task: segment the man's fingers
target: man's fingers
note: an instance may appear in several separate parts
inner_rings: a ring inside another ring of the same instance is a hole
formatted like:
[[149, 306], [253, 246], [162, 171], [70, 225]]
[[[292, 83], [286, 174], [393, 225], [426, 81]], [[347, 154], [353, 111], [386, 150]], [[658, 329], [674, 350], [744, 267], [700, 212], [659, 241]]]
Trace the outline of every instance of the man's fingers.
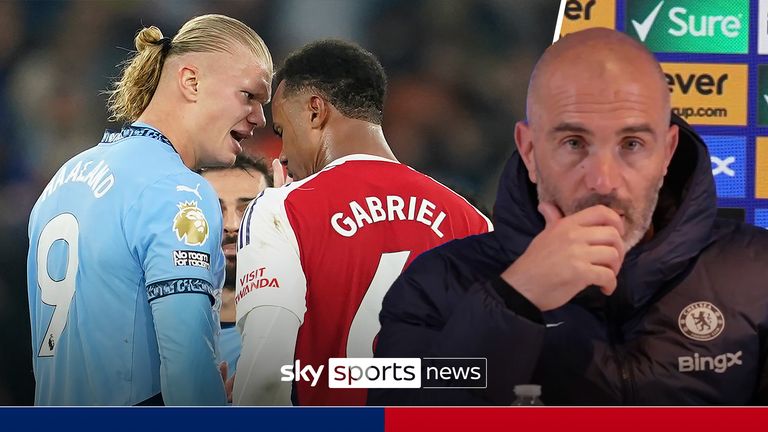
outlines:
[[227, 382], [228, 372], [228, 365], [226, 361], [222, 361], [219, 365], [219, 371], [222, 378], [222, 382], [225, 383]]
[[614, 226], [596, 226], [592, 227], [581, 228], [576, 237], [590, 246], [608, 246], [614, 248], [619, 254], [620, 261], [623, 261], [626, 251], [624, 241]]
[[234, 373], [225, 383], [225, 391], [227, 396], [228, 402], [232, 403], [233, 397], [232, 397], [236, 373]]
[[597, 205], [585, 209], [571, 215], [572, 219], [578, 224], [582, 226], [612, 226], [616, 228], [620, 235], [624, 235], [624, 224], [622, 219], [617, 212], [603, 205]]
[[273, 177], [273, 187], [282, 187], [285, 183], [285, 178], [282, 165], [279, 159], [273, 159], [272, 163]]
[[547, 227], [563, 218], [562, 212], [554, 204], [546, 202], [540, 202], [538, 206], [538, 210], [544, 217]]
[[610, 295], [615, 291], [617, 284], [617, 280], [615, 275], [611, 269], [607, 267], [597, 265], [593, 265], [590, 270], [589, 285], [594, 285], [598, 286], [603, 294]]
[[589, 245], [596, 245], [617, 246], [624, 243], [616, 227], [603, 225], [601, 226], [581, 227], [577, 233], [575, 233], [575, 238]]
[[590, 246], [585, 253], [586, 257], [592, 265], [604, 266], [613, 270], [614, 276], [618, 274], [621, 268], [623, 255], [615, 248], [610, 246]]

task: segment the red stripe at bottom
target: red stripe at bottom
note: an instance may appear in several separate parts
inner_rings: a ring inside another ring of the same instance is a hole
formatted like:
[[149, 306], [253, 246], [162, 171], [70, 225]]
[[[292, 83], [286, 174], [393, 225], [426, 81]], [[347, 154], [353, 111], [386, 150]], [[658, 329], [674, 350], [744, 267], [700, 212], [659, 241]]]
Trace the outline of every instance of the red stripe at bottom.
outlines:
[[442, 432], [459, 431], [521, 431], [542, 432], [546, 431], [571, 432], [583, 431], [596, 432], [660, 432], [664, 431], [685, 432], [711, 431], [762, 432], [768, 430], [768, 408], [657, 408], [570, 408], [536, 407], [532, 408], [511, 407], [507, 408], [385, 408], [385, 432], [418, 431], [438, 430]]

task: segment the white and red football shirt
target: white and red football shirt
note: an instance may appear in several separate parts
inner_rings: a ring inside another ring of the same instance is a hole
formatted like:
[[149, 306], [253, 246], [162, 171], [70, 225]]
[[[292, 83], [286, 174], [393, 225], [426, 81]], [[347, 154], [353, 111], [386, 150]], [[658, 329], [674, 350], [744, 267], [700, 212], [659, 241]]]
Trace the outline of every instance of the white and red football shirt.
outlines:
[[421, 253], [450, 240], [493, 230], [491, 222], [462, 197], [429, 177], [395, 161], [368, 155], [352, 155], [338, 159], [316, 174], [280, 188], [268, 189], [245, 211], [240, 232], [236, 290], [237, 322], [242, 327], [245, 316], [259, 306], [277, 306], [291, 311], [300, 321], [294, 355], [302, 364], [325, 365], [321, 378], [315, 387], [304, 381], [296, 383], [294, 396], [299, 405], [361, 405], [366, 403], [366, 389], [328, 389], [327, 359], [337, 357], [372, 357], [374, 340], [380, 328], [378, 317], [384, 295], [399, 274]]

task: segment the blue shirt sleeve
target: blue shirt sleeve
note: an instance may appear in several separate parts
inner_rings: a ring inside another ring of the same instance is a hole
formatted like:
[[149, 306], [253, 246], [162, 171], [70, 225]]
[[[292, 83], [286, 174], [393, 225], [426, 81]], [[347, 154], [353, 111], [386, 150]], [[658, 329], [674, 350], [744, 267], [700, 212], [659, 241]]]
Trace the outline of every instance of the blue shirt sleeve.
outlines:
[[200, 176], [190, 171], [169, 175], [147, 186], [128, 210], [124, 219], [126, 239], [143, 270], [148, 301], [150, 302], [160, 358], [161, 387], [164, 401], [169, 405], [226, 405], [226, 397], [216, 361], [218, 344], [220, 297], [224, 278], [224, 257], [221, 248], [222, 222], [218, 198], [211, 186]]
[[162, 396], [166, 405], [190, 405], [195, 406], [226, 405], [227, 401], [222, 378], [218, 370], [214, 349], [215, 341], [214, 337], [219, 325], [211, 313], [210, 303], [206, 297], [193, 294], [163, 296], [151, 302], [152, 314], [154, 319], [160, 357], [160, 372]]
[[[203, 177], [191, 172], [166, 176], [144, 189], [137, 200], [127, 212], [124, 220], [127, 240], [143, 269], [147, 288], [157, 282], [180, 279], [199, 279], [207, 282], [214, 289], [207, 293], [213, 303], [217, 298], [224, 279], [224, 257], [221, 248], [222, 224], [221, 211], [216, 193]], [[149, 291], [149, 300], [174, 293], [177, 291]]]

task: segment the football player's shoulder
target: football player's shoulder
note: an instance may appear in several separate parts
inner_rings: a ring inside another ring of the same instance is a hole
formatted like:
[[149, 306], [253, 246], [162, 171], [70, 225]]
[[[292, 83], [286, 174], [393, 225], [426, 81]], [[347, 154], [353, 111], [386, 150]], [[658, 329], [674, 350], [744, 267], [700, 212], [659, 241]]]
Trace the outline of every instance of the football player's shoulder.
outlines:
[[255, 212], [262, 214], [270, 214], [277, 213], [279, 208], [283, 206], [285, 201], [292, 190], [293, 183], [278, 188], [272, 187], [266, 188], [251, 202], [247, 211], [252, 207]]
[[430, 176], [404, 164], [399, 164], [398, 169], [402, 171], [398, 177], [412, 188], [428, 192], [431, 196], [441, 196], [444, 198], [451, 199], [455, 198], [464, 200], [461, 196], [450, 188]]
[[180, 156], [171, 146], [148, 137], [142, 136], [132, 136], [103, 146], [105, 155], [112, 160], [117, 171], [123, 173], [128, 181], [139, 187], [153, 183], [170, 175], [179, 175], [194, 174], [189, 168], [185, 166]]
[[[199, 173], [186, 169], [184, 169], [174, 173], [173, 178], [179, 182], [187, 183], [200, 193], [202, 198], [210, 197], [215, 198], [218, 203], [218, 196], [212, 185]], [[177, 189], [184, 189], [183, 187], [179, 188], [177, 185]]]
[[[293, 191], [300, 187], [304, 184], [304, 180], [301, 181], [295, 181], [281, 187], [269, 187], [263, 190], [246, 208], [244, 212], [241, 224], [245, 229], [245, 234], [249, 234], [252, 227], [258, 231], [262, 230], [269, 226], [277, 228], [284, 223], [289, 223], [285, 206], [286, 201]], [[241, 230], [241, 237], [243, 237], [243, 230]]]
[[301, 180], [295, 181], [280, 187], [274, 187], [266, 188], [251, 204], [257, 212], [268, 213], [284, 213], [284, 207], [286, 202], [294, 196], [294, 192], [303, 188], [309, 188], [314, 187], [315, 183], [314, 181], [323, 171], [320, 172]]
[[193, 201], [217, 211], [220, 211], [218, 199], [218, 195], [208, 181], [204, 179], [201, 175], [185, 168], [157, 177], [152, 184], [152, 190], [160, 193], [159, 199], [167, 201]]
[[487, 216], [481, 211], [465, 196], [435, 179], [412, 168], [408, 167], [416, 176], [420, 177], [423, 185], [428, 188], [434, 193], [438, 194], [443, 197], [446, 201], [451, 203], [451, 210], [462, 211], [473, 216], [480, 225], [487, 226], [488, 231], [493, 231], [493, 224]]
[[[218, 233], [222, 224], [221, 211], [217, 194], [213, 188], [203, 177], [184, 167], [169, 173], [156, 173], [144, 179], [143, 184], [135, 184], [135, 192], [126, 195], [128, 206], [124, 217], [130, 217], [136, 211], [148, 215], [165, 214], [170, 211], [175, 215], [173, 219], [174, 230], [179, 230], [179, 224], [185, 221], [198, 221], [211, 229], [212, 234]], [[206, 228], [206, 239], [208, 229]]]
[[416, 176], [420, 177], [421, 181], [424, 186], [429, 188], [436, 192], [444, 195], [450, 199], [454, 199], [462, 202], [466, 202], [466, 199], [460, 194], [444, 184], [430, 176], [426, 174], [420, 172], [414, 169], [409, 167], [413, 172], [415, 178]]
[[69, 190], [68, 186], [75, 183], [86, 184], [95, 198], [101, 198], [114, 188], [115, 180], [115, 175], [99, 153], [95, 146], [72, 157], [59, 168], [51, 178], [38, 198], [32, 213], [36, 213], [35, 209], [47, 202], [52, 202], [46, 199], [50, 196], [56, 194], [63, 190]]

